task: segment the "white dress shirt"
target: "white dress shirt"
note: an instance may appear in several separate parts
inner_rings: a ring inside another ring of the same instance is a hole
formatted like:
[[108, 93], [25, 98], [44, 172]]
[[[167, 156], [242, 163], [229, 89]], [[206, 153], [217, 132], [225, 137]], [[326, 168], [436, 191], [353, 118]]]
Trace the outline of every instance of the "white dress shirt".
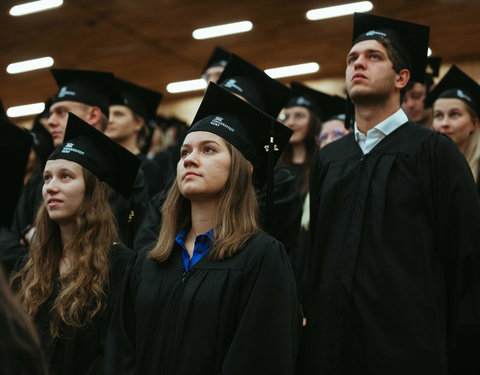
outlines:
[[358, 130], [356, 121], [354, 125], [354, 130], [355, 138], [359, 146], [362, 150], [364, 154], [368, 154], [378, 143], [402, 125], [408, 121], [407, 116], [401, 108], [399, 110], [389, 117], [368, 131], [366, 135], [365, 135]]

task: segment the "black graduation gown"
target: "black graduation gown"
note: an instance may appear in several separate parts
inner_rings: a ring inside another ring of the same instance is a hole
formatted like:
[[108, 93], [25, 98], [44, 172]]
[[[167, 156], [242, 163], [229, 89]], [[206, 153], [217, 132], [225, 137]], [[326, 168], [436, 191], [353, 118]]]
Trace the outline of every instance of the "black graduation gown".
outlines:
[[122, 283], [128, 263], [134, 254], [131, 250], [119, 244], [114, 244], [112, 248], [111, 259], [111, 267], [107, 297], [108, 305], [106, 310], [91, 323], [88, 327], [71, 332], [66, 332], [65, 337], [52, 339], [49, 332], [50, 308], [58, 292], [53, 293], [50, 297], [40, 308], [34, 320], [40, 337], [49, 369], [51, 375], [84, 375], [103, 374], [103, 358], [105, 347], [105, 338], [115, 302], [121, 293]]
[[162, 169], [159, 164], [154, 161], [149, 159], [145, 155], [141, 154], [137, 155], [141, 161], [140, 167], [144, 175], [145, 179], [148, 189], [149, 198], [153, 197], [157, 193], [166, 187], [168, 178], [167, 171]]
[[[272, 221], [271, 228], [268, 232], [281, 242], [289, 255], [296, 244], [299, 231], [302, 212], [301, 202], [295, 186], [295, 178], [285, 166], [276, 165], [274, 169], [274, 193], [272, 213]], [[161, 208], [165, 198], [166, 192], [161, 192], [154, 196], [149, 203], [145, 217], [139, 230], [133, 247], [137, 250], [151, 245], [155, 243], [159, 233], [161, 221]], [[259, 203], [260, 213], [260, 218], [264, 219], [264, 209], [266, 190], [256, 190], [257, 199]]]
[[162, 263], [147, 258], [146, 250], [140, 251], [130, 269], [121, 303], [112, 321], [106, 355], [106, 373], [181, 375], [204, 374], [263, 374], [292, 374], [295, 362], [299, 318], [294, 278], [290, 263], [281, 243], [266, 234], [262, 233], [251, 238], [243, 249], [227, 260], [213, 261], [206, 255], [186, 273], [180, 255], [180, 246], [176, 243], [169, 259]]
[[307, 310], [307, 335], [305, 343], [305, 373], [339, 374], [356, 373], [381, 374], [447, 374], [455, 361], [450, 355], [463, 340], [458, 335], [458, 317], [465, 293], [478, 282], [480, 241], [480, 205], [470, 169], [455, 144], [445, 136], [407, 122], [380, 142], [369, 154], [363, 155], [352, 133], [320, 150], [313, 163], [311, 173], [311, 217], [312, 247], [310, 259], [311, 302]]

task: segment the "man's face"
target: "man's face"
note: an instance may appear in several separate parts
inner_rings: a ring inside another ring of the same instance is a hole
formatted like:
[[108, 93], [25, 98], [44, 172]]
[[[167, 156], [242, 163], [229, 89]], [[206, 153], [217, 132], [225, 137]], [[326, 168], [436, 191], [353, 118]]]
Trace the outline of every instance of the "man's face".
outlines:
[[402, 103], [402, 108], [405, 112], [410, 121], [422, 123], [429, 118], [430, 113], [430, 109], [424, 108], [424, 102], [426, 95], [426, 86], [421, 83], [415, 82], [411, 88], [405, 93], [405, 97]]
[[346, 81], [346, 85], [347, 91], [350, 97], [355, 104], [369, 102], [390, 96], [394, 91], [396, 75], [392, 63], [384, 46], [375, 40], [365, 40], [354, 45], [347, 56]]
[[204, 74], [204, 78], [207, 84], [207, 85], [211, 82], [217, 83], [223, 71], [224, 71], [225, 67], [219, 66], [214, 66], [207, 69]]
[[79, 117], [84, 120], [88, 122], [88, 106], [81, 103], [70, 101], [61, 101], [53, 104], [50, 108], [50, 116], [47, 123], [47, 129], [52, 136], [53, 141], [55, 148], [63, 143], [64, 136], [68, 118], [68, 112], [71, 112]]

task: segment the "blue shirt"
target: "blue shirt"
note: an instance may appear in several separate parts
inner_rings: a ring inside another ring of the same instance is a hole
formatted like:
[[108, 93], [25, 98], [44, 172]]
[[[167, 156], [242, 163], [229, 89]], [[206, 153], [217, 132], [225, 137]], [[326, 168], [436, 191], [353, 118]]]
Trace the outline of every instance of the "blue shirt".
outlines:
[[181, 254], [182, 261], [186, 272], [187, 272], [208, 252], [211, 248], [213, 240], [213, 229], [205, 233], [198, 235], [195, 240], [194, 248], [192, 258], [190, 256], [185, 246], [185, 239], [187, 234], [187, 230], [183, 230], [179, 233], [175, 239], [182, 249]]
[[399, 110], [389, 117], [375, 126], [375, 127], [369, 130], [366, 135], [365, 135], [359, 131], [356, 122], [355, 123], [354, 130], [355, 138], [359, 146], [362, 150], [364, 154], [368, 154], [378, 143], [395, 130], [408, 121], [407, 116], [401, 108]]

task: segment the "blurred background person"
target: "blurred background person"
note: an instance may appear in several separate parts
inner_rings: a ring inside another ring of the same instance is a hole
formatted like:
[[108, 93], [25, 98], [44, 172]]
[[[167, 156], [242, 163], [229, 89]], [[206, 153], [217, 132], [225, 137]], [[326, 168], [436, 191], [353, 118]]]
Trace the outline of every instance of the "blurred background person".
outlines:
[[427, 97], [426, 104], [433, 107], [433, 129], [446, 135], [455, 142], [466, 159], [469, 165], [480, 194], [480, 183], [479, 179], [480, 167], [480, 131], [479, 127], [480, 105], [480, 85], [454, 65]]
[[434, 82], [434, 78], [438, 77], [441, 61], [441, 57], [429, 57], [427, 60], [427, 64], [425, 72], [425, 78], [424, 82], [409, 82], [404, 93], [401, 106], [410, 121], [417, 123], [427, 128], [432, 128], [432, 110], [426, 106], [424, 102], [427, 95], [433, 88]]
[[140, 158], [141, 162], [140, 167], [143, 172], [148, 188], [150, 198], [166, 186], [166, 176], [162, 175], [165, 169], [161, 169], [159, 165], [142, 154], [140, 150], [147, 138], [147, 134], [150, 130], [147, 125], [148, 121], [156, 116], [157, 109], [163, 95], [160, 93], [117, 78], [116, 80], [123, 99], [121, 103], [110, 105], [109, 110], [108, 126], [105, 131], [105, 134], [135, 155]]

